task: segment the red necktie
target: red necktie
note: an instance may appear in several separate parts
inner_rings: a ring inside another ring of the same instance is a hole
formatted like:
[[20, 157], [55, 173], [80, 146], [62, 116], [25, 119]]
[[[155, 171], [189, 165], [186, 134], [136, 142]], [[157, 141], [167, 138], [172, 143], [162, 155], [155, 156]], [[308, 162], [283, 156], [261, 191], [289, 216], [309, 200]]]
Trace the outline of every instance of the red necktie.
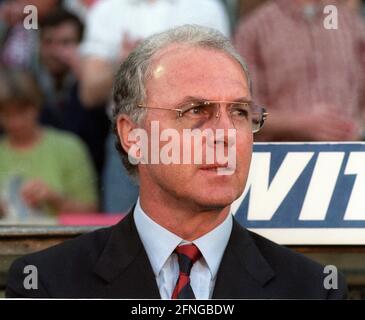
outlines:
[[190, 284], [190, 272], [193, 265], [201, 256], [201, 253], [197, 247], [193, 244], [183, 245], [177, 247], [174, 252], [178, 255], [179, 271], [179, 276], [175, 287], [172, 295], [172, 299], [195, 299], [195, 296]]

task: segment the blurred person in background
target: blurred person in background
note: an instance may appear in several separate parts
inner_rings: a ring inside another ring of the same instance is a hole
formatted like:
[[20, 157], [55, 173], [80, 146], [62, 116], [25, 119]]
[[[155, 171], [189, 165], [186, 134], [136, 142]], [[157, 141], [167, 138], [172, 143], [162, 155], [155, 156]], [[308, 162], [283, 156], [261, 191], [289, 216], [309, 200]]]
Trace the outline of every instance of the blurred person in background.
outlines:
[[62, 4], [65, 9], [75, 14], [84, 22], [90, 9], [99, 1], [104, 1], [102, 0], [63, 0]]
[[79, 55], [77, 53], [78, 47], [83, 35], [83, 25], [79, 18], [73, 14], [63, 9], [57, 9], [45, 17], [40, 26], [40, 55], [41, 67], [40, 84], [44, 87], [46, 103], [56, 107], [55, 105], [62, 103], [62, 99], [79, 75], [80, 67]]
[[251, 1], [243, 0], [239, 0], [238, 7], [238, 14], [241, 18], [242, 17], [249, 14], [265, 2], [269, 1], [271, 0], [249, 0]]
[[24, 7], [28, 5], [34, 5], [37, 9], [37, 19], [39, 23], [45, 16], [59, 5], [59, 0], [4, 0], [0, 2], [0, 63], [7, 66], [16, 68], [36, 70], [38, 65], [37, 62], [38, 38], [38, 32], [34, 29], [27, 30], [24, 26], [23, 22], [27, 14], [24, 13]]
[[80, 59], [78, 51], [79, 44], [83, 36], [83, 24], [77, 16], [63, 9], [59, 9], [52, 12], [43, 19], [40, 30], [40, 66], [38, 74], [38, 80], [44, 97], [44, 101], [41, 116], [41, 120], [42, 124], [49, 125], [64, 130], [72, 132], [80, 137], [87, 146], [89, 151], [99, 178], [101, 174], [104, 163], [105, 147], [105, 142], [109, 129], [110, 123], [106, 114], [105, 105], [98, 106], [92, 109], [87, 109], [82, 103], [79, 98], [78, 92], [80, 67]]
[[339, 0], [340, 3], [355, 11], [359, 11], [361, 8], [363, 1], [361, 0]]
[[[4, 70], [0, 71], [0, 125], [5, 133], [0, 142], [0, 190], [2, 191], [15, 179], [22, 182], [18, 190], [12, 190], [9, 196], [15, 196], [14, 191], [19, 192], [19, 196], [28, 208], [40, 210], [51, 215], [62, 212], [97, 212], [97, 197], [95, 185], [95, 175], [85, 147], [77, 137], [69, 133], [64, 133], [55, 129], [42, 128], [38, 123], [41, 101], [41, 94], [33, 78], [27, 73], [23, 71]], [[3, 215], [9, 205], [3, 198], [1, 206]]]
[[128, 0], [124, 1], [114, 0], [104, 0], [98, 2], [90, 11], [86, 21], [85, 41], [82, 45], [81, 51], [84, 57], [82, 71], [81, 96], [84, 103], [89, 106], [108, 100], [110, 96], [115, 68], [141, 40], [150, 35], [175, 26], [190, 23], [199, 24], [216, 28], [224, 34], [229, 36], [229, 21], [223, 5], [219, 0], [202, 0], [198, 2], [191, 0]]
[[[175, 26], [186, 24], [197, 24], [217, 29], [227, 36], [230, 32], [229, 19], [222, 2], [218, 0], [128, 0], [124, 1], [116, 0], [102, 0], [93, 6], [87, 17], [86, 22], [85, 38], [81, 47], [82, 59], [80, 94], [82, 102], [88, 107], [93, 108], [109, 100], [113, 81], [113, 76], [117, 67], [141, 41], [152, 34], [166, 30]], [[105, 212], [126, 212], [136, 201], [138, 194], [138, 187], [128, 176], [124, 166], [121, 171], [121, 163], [120, 158], [114, 147], [115, 139], [110, 132], [107, 143], [106, 160], [103, 183], [104, 189], [103, 199], [104, 203], [103, 208]]]
[[316, 0], [274, 0], [266, 3], [242, 20], [235, 35], [235, 44], [240, 53], [246, 58], [254, 83], [254, 97], [260, 103], [266, 106], [270, 116], [270, 122], [257, 137], [257, 140], [272, 141], [298, 140], [309, 141], [336, 141], [357, 140], [361, 138], [361, 128], [363, 121], [363, 98], [365, 86], [364, 78], [365, 30], [363, 22], [357, 14], [335, 2], [338, 10], [338, 29], [325, 29], [324, 20], [328, 14], [324, 14], [324, 6], [332, 3]]
[[365, 0], [341, 0], [345, 6], [346, 5], [349, 8], [353, 10], [359, 14], [364, 18], [365, 14]]

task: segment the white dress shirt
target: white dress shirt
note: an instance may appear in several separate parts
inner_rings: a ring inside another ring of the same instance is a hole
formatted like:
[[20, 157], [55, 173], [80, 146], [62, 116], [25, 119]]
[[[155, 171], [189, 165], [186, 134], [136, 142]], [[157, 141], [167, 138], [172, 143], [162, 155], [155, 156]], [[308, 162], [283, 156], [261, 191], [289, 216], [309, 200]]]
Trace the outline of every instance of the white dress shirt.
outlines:
[[[164, 228], [151, 219], [143, 210], [138, 199], [134, 212], [134, 218], [136, 227], [149, 259], [156, 278], [157, 285], [162, 299], [170, 299], [178, 278], [179, 270], [177, 255], [173, 252], [178, 245], [189, 243], [173, 233]], [[227, 218], [218, 226], [213, 230], [192, 242], [197, 246], [202, 254], [202, 258], [197, 261], [192, 267], [190, 275], [190, 283], [196, 298], [199, 299], [208, 299], [212, 297], [217, 274], [223, 255], [231, 234], [233, 221], [232, 220], [232, 215], [228, 214]]]

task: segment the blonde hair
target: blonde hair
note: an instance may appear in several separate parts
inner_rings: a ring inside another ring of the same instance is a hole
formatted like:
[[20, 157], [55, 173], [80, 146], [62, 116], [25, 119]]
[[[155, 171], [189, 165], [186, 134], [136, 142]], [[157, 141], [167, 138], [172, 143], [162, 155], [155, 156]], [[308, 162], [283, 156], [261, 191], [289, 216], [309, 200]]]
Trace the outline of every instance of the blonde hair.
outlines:
[[42, 101], [42, 95], [36, 81], [32, 75], [28, 72], [19, 70], [0, 68], [0, 109], [6, 106], [16, 105], [18, 107], [29, 107], [40, 108]]

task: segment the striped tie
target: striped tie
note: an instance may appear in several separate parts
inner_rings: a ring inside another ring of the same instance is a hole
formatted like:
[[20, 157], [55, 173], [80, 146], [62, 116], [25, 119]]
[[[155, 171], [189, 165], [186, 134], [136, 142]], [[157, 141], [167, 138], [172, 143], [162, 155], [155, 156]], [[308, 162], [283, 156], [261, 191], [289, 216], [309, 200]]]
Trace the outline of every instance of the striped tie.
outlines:
[[190, 284], [190, 272], [193, 265], [201, 256], [201, 253], [197, 247], [193, 244], [188, 244], [190, 245], [186, 245], [178, 246], [174, 252], [178, 255], [179, 270], [180, 270], [178, 279], [172, 295], [172, 299], [195, 299], [194, 293]]

